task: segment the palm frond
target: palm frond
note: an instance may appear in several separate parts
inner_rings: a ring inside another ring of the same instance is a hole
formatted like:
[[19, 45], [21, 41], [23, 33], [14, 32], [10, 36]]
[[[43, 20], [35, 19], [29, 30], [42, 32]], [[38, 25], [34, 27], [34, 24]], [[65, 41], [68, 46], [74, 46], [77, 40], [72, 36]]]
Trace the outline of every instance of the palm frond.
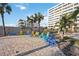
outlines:
[[71, 18], [74, 19], [76, 19], [76, 17], [79, 13], [79, 7], [76, 7], [76, 9], [72, 14]]
[[6, 11], [9, 15], [10, 14], [12, 10], [10, 6], [8, 4], [6, 7]]

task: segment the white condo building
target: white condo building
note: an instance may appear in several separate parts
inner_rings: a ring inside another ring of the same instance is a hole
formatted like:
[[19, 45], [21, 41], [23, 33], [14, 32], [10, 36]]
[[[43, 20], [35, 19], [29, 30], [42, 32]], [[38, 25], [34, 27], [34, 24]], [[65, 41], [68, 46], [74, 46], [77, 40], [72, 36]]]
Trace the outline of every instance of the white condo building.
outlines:
[[[52, 27], [56, 24], [55, 23], [59, 21], [61, 15], [65, 14], [66, 13], [70, 13], [76, 9], [77, 6], [78, 8], [79, 4], [79, 3], [60, 3], [62, 4], [57, 4], [57, 5], [49, 9], [48, 10], [48, 26], [49, 30], [50, 28], [54, 28]], [[77, 18], [78, 21], [76, 22], [79, 24], [79, 19]], [[79, 26], [79, 25], [78, 25], [78, 26]]]

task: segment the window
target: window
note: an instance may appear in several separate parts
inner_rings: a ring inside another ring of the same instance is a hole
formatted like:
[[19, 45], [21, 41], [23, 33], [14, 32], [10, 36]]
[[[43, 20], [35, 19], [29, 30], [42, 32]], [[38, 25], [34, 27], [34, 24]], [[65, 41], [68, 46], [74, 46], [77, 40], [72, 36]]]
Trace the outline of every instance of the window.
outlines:
[[67, 4], [64, 4], [63, 7], [67, 6]]
[[75, 3], [74, 6], [79, 4], [77, 3]]
[[70, 4], [72, 3], [68, 3], [68, 5]]

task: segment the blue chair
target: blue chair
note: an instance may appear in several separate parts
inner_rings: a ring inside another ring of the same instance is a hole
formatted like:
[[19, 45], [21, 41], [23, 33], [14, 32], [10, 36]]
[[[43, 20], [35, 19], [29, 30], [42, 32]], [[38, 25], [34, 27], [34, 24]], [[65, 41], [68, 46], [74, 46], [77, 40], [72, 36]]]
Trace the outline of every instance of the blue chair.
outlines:
[[53, 34], [50, 34], [49, 32], [48, 40], [47, 41], [49, 45], [54, 46], [56, 45], [56, 40], [54, 39], [56, 39]]
[[43, 37], [43, 33], [42, 32], [39, 36], [39, 38], [42, 38]]
[[47, 34], [43, 33], [42, 32], [39, 36], [39, 38], [40, 38], [45, 41], [49, 38], [48, 37]]
[[48, 38], [48, 36], [47, 35], [43, 35], [42, 39], [47, 42]]

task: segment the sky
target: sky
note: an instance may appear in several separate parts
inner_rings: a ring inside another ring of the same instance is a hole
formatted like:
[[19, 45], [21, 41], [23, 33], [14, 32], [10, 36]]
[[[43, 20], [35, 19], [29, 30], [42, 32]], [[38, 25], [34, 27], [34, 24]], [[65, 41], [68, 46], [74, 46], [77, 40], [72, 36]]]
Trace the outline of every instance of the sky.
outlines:
[[[5, 20], [5, 25], [8, 26], [17, 26], [17, 23], [19, 19], [27, 20], [27, 16], [33, 15], [34, 13], [38, 13], [39, 12], [45, 16], [43, 21], [41, 21], [41, 26], [47, 26], [48, 24], [47, 10], [52, 7], [58, 4], [56, 3], [9, 3], [10, 7], [11, 5], [12, 11], [10, 15], [7, 13], [4, 14], [5, 18], [4, 16]], [[0, 16], [0, 25], [2, 25], [2, 20]]]

